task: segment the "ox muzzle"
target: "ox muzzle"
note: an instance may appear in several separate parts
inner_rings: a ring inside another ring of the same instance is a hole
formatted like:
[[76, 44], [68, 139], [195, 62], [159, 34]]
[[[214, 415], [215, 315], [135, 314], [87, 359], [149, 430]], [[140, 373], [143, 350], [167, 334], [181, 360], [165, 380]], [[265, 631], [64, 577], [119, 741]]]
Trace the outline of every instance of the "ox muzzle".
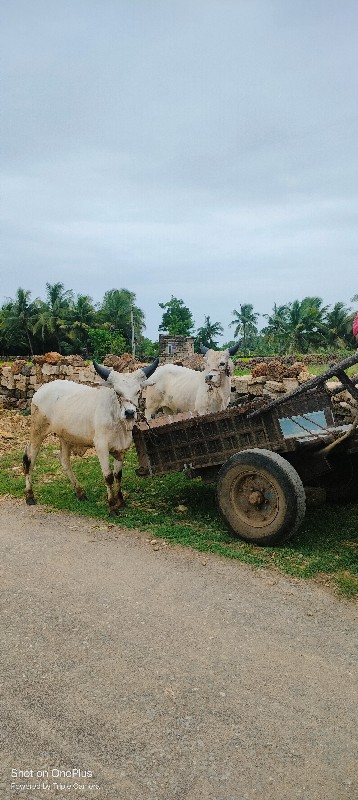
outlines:
[[218, 370], [212, 370], [206, 375], [205, 376], [205, 383], [207, 383], [209, 388], [216, 388], [220, 387], [221, 384], [222, 374], [223, 373]]

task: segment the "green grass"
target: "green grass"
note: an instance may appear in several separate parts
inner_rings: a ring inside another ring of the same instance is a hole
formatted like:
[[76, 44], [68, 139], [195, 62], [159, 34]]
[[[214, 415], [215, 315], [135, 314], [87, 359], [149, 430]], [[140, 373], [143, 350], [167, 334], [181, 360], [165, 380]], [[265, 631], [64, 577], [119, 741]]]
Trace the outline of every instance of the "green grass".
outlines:
[[[137, 528], [148, 532], [150, 536], [193, 548], [201, 552], [211, 552], [261, 568], [270, 567], [300, 579], [314, 579], [334, 588], [339, 595], [353, 599], [358, 593], [358, 543], [357, 539], [358, 521], [358, 505], [308, 507], [304, 523], [286, 546], [261, 548], [231, 537], [217, 510], [214, 486], [205, 484], [198, 479], [188, 481], [181, 473], [154, 478], [139, 478], [134, 471], [137, 465], [134, 447], [127, 455], [123, 476], [123, 490], [128, 496], [126, 508], [118, 518], [110, 518], [111, 523], [130, 528]], [[74, 470], [89, 499], [81, 503], [74, 495], [72, 487], [63, 473], [55, 448], [51, 446], [41, 449], [34, 472], [34, 491], [38, 502], [52, 509], [75, 512], [81, 515], [109, 521], [106, 500], [106, 491], [97, 458], [73, 458]], [[0, 493], [21, 498], [24, 494], [24, 479], [21, 466], [22, 452], [13, 452], [0, 459]]]

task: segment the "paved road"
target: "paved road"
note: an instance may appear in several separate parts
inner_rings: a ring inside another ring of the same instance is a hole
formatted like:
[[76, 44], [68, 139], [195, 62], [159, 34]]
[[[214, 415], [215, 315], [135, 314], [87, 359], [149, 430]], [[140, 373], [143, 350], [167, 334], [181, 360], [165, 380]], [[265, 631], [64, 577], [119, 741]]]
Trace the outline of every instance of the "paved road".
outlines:
[[[1, 754], [3, 765], [1, 798], [125, 800], [351, 800], [358, 796], [355, 784], [357, 744], [353, 642], [358, 610], [318, 587], [279, 578], [267, 571], [253, 571], [242, 565], [149, 541], [145, 535], [90, 521], [5, 501], [0, 504], [0, 536], [3, 596], [1, 661], [2, 699]], [[11, 789], [11, 782], [16, 786], [35, 785], [35, 789]]]

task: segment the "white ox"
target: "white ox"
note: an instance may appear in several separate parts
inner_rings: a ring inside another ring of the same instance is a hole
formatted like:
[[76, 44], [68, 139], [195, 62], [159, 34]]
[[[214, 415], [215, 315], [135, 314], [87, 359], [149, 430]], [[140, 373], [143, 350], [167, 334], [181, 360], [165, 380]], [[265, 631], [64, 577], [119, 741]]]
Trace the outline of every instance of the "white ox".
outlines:
[[[57, 380], [41, 386], [34, 394], [31, 406], [30, 442], [24, 453], [23, 463], [26, 480], [26, 502], [30, 505], [35, 503], [32, 487], [32, 474], [36, 458], [42, 442], [48, 434], [53, 433], [59, 437], [61, 447], [60, 458], [64, 470], [75, 489], [76, 496], [80, 499], [84, 499], [85, 495], [72, 470], [70, 461], [71, 451], [82, 454], [89, 447], [95, 447], [106, 485], [109, 508], [111, 516], [116, 515], [124, 502], [121, 490], [122, 467], [126, 451], [132, 442], [132, 430], [136, 418], [139, 395], [144, 381], [152, 375], [158, 364], [158, 358], [153, 363], [132, 373], [120, 373], [106, 368], [93, 361], [96, 371], [105, 380], [106, 385], [92, 387], [65, 380]], [[110, 455], [114, 456], [114, 466], [112, 472], [110, 465]]]
[[159, 367], [151, 378], [147, 379], [143, 388], [143, 395], [146, 404], [145, 415], [149, 421], [161, 408], [164, 414], [174, 414], [191, 411], [203, 414], [220, 411], [226, 409], [230, 401], [231, 385], [230, 377], [233, 372], [234, 367], [231, 357], [238, 350], [238, 344], [223, 351], [215, 351], [201, 345], [201, 351], [205, 354], [204, 371], [197, 371], [185, 367], [169, 364]]

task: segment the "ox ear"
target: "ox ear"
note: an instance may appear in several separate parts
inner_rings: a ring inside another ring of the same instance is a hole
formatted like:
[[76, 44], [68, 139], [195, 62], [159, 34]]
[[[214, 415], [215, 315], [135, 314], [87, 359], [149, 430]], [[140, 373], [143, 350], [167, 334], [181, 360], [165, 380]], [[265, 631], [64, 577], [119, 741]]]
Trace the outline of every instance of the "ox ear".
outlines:
[[148, 378], [149, 378], [154, 372], [158, 366], [159, 362], [159, 357], [157, 357], [152, 363], [145, 367], [141, 367], [142, 373], [143, 371], [147, 379]]
[[229, 355], [232, 356], [236, 353], [239, 348], [240, 344], [240, 343], [235, 344], [237, 345], [233, 345], [233, 346], [228, 348]]
[[209, 348], [203, 345], [203, 343], [200, 343], [200, 350], [202, 354], [206, 354], [208, 352]]
[[98, 364], [95, 360], [93, 360], [93, 364], [96, 371], [100, 376], [102, 379], [107, 380], [109, 376], [113, 369], [109, 369], [103, 366]]

